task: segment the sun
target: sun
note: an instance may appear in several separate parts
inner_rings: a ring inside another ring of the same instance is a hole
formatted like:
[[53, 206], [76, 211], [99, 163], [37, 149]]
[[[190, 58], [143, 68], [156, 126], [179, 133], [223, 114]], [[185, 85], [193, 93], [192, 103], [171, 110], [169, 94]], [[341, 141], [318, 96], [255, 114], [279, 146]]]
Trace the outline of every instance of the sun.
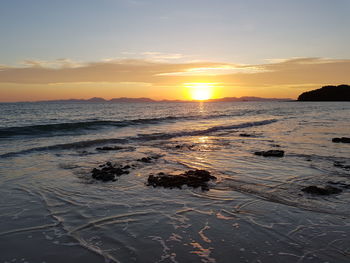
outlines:
[[213, 89], [213, 85], [210, 83], [186, 83], [185, 85], [188, 89], [189, 95], [193, 100], [197, 100], [201, 101], [210, 99], [212, 97]]

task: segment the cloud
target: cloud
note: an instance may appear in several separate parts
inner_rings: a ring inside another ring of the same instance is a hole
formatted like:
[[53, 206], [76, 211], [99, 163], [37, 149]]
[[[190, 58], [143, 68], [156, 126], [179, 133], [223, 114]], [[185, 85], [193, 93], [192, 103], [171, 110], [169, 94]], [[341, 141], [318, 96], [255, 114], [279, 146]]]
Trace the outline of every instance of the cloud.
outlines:
[[146, 82], [150, 83], [155, 82], [160, 78], [156, 75], [169, 72], [184, 72], [192, 68], [213, 67], [220, 65], [219, 63], [206, 62], [196, 63], [183, 63], [179, 64], [169, 63], [164, 63], [146, 60], [130, 59], [117, 60], [89, 63], [76, 66], [68, 66], [64, 63], [56, 64], [56, 67], [52, 67], [52, 63], [37, 61], [27, 61], [24, 67], [3, 67], [0, 73], [0, 82], [38, 84], [60, 83], [73, 82]]
[[20, 63], [20, 64], [28, 67], [43, 68], [57, 68], [55, 69], [62, 68], [74, 68], [83, 66], [83, 64], [69, 59], [63, 58], [59, 59], [57, 59], [53, 61], [37, 60], [25, 60]]
[[171, 53], [153, 52], [143, 52], [142, 55], [147, 56], [145, 57], [150, 59], [157, 60], [176, 60], [181, 59], [185, 57], [183, 54], [177, 53]]
[[[295, 58], [270, 63], [254, 65], [246, 65], [216, 62], [195, 62], [173, 63], [149, 59], [120, 59], [89, 63], [80, 63], [65, 59], [59, 59], [52, 62], [48, 61], [26, 60], [22, 67], [0, 66], [0, 83], [46, 84], [59, 83], [81, 83], [85, 82], [94, 83], [106, 82], [113, 83], [148, 83], [155, 86], [168, 85], [172, 86], [190, 82], [199, 82], [222, 83], [222, 85], [231, 85], [263, 87], [280, 85], [294, 87], [313, 84], [318, 85], [348, 83], [350, 74], [350, 59]], [[152, 52], [145, 52], [154, 57], [162, 57], [164, 53]]]

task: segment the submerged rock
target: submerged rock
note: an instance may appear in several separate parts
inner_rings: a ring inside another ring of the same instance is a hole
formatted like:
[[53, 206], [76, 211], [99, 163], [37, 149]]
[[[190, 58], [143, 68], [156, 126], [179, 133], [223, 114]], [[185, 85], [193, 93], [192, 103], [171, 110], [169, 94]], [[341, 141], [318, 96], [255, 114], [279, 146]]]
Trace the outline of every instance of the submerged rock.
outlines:
[[348, 137], [343, 137], [339, 138], [334, 138], [333, 137], [332, 142], [337, 143], [350, 143], [350, 138]]
[[346, 170], [350, 170], [350, 165], [343, 164], [346, 162], [334, 161], [333, 165], [336, 167], [338, 167], [342, 168]]
[[123, 147], [113, 146], [114, 147], [108, 146], [104, 146], [106, 147], [100, 147], [96, 148], [96, 150], [103, 151], [108, 151], [119, 150], [123, 149]]
[[148, 178], [147, 185], [155, 187], [160, 186], [167, 188], [173, 188], [175, 187], [180, 188], [184, 185], [195, 188], [200, 186], [204, 190], [209, 190], [207, 183], [208, 181], [217, 179], [216, 177], [211, 175], [209, 171], [203, 170], [191, 170], [179, 175], [175, 175], [160, 173], [157, 175], [150, 175]]
[[151, 163], [152, 159], [151, 157], [144, 157], [142, 158], [137, 160], [137, 161], [147, 163]]
[[278, 144], [271, 144], [272, 147], [279, 147], [277, 148], [282, 147]]
[[127, 174], [130, 172], [126, 170], [130, 168], [128, 165], [121, 168], [122, 167], [115, 167], [109, 162], [106, 163], [98, 166], [102, 169], [100, 169], [96, 168], [92, 169], [91, 173], [93, 179], [104, 181], [116, 181], [117, 176], [121, 176], [123, 174]]
[[153, 160], [158, 159], [162, 156], [158, 155], [154, 155], [154, 156], [145, 157], [138, 159], [137, 160], [137, 161], [147, 163], [151, 163], [152, 161]]
[[342, 191], [341, 189], [331, 186], [322, 187], [314, 186], [309, 186], [302, 189], [301, 190], [301, 191], [312, 194], [319, 195], [328, 195], [341, 193]]
[[183, 148], [190, 150], [191, 150], [196, 146], [193, 144], [190, 145], [186, 144], [179, 144], [174, 147], [177, 149], [185, 149]]
[[266, 151], [262, 151], [256, 152], [253, 154], [265, 157], [283, 157], [284, 155], [284, 151], [282, 150], [270, 150]]
[[252, 135], [250, 134], [244, 133], [239, 134], [240, 137], [252, 137]]

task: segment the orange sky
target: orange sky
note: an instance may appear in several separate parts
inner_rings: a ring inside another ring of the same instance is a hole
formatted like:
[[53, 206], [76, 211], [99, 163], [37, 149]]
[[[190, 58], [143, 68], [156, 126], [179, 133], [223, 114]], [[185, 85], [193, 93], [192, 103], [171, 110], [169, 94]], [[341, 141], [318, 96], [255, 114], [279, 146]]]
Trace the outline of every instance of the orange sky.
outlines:
[[300, 93], [326, 85], [335, 85], [349, 82], [350, 70], [350, 60], [311, 58], [296, 58], [271, 61], [265, 64], [251, 65], [215, 62], [192, 62], [174, 63], [167, 61], [136, 59], [115, 60], [87, 63], [70, 62], [69, 64], [62, 60], [50, 62], [45, 61], [27, 61], [25, 65], [20, 67], [0, 66], [0, 101], [6, 102], [15, 101], [28, 101], [79, 98], [101, 97], [107, 99], [118, 97], [147, 97], [155, 99], [193, 99], [193, 86], [210, 86], [210, 98], [250, 96], [286, 98], [296, 98]]

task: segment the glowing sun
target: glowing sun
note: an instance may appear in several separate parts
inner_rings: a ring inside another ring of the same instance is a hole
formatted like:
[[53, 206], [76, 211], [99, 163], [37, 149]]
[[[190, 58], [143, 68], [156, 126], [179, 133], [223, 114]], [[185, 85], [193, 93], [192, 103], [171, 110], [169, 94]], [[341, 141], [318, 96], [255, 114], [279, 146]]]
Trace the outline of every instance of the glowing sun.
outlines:
[[190, 97], [194, 100], [207, 100], [211, 98], [212, 96], [212, 91], [213, 87], [212, 84], [208, 83], [186, 83], [185, 86], [189, 89], [189, 93]]

